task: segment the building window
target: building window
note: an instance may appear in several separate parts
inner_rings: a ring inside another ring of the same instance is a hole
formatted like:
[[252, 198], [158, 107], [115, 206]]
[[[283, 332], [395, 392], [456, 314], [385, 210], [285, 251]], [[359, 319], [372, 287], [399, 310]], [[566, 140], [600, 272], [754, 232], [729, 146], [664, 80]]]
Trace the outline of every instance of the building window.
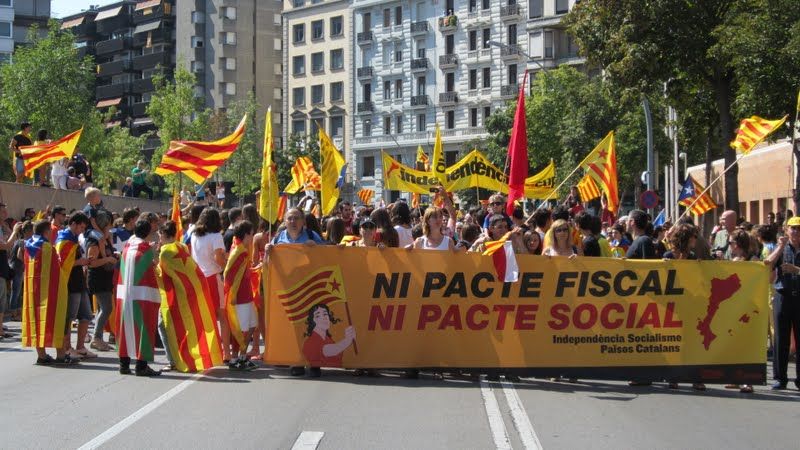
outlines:
[[394, 24], [397, 25], [402, 25], [402, 6], [396, 6], [395, 9], [395, 19]]
[[394, 94], [395, 98], [402, 98], [403, 96], [403, 80], [401, 79], [397, 79], [399, 80], [395, 80], [395, 92]]
[[324, 127], [324, 118], [314, 119], [313, 117], [310, 122], [310, 136], [312, 136], [316, 138], [319, 134], [320, 125]]
[[200, 37], [196, 36], [192, 36], [191, 39], [191, 47], [194, 48], [202, 48], [203, 46], [203, 39]]
[[343, 16], [337, 16], [330, 19], [330, 33], [331, 37], [335, 37], [343, 35]]
[[281, 25], [282, 25], [282, 18], [280, 14], [278, 13], [277, 13], [273, 15], [273, 24], [278, 26]]
[[305, 128], [306, 124], [304, 119], [297, 119], [292, 121], [292, 133], [295, 134], [301, 135], [305, 134]]
[[516, 64], [512, 64], [508, 66], [507, 71], [507, 84], [509, 85], [513, 85], [517, 84], [518, 80], [517, 73], [517, 66]]
[[477, 9], [477, 0], [469, 0], [469, 12], [475, 12]]
[[446, 115], [446, 121], [445, 125], [446, 129], [454, 129], [455, 127], [455, 110], [451, 110], [446, 112], [445, 117]]
[[332, 116], [330, 119], [330, 132], [331, 136], [343, 136], [343, 116]]
[[538, 18], [543, 16], [543, 0], [529, 0], [528, 4], [529, 6], [529, 18]]
[[445, 159], [445, 163], [446, 167], [449, 167], [455, 164], [457, 160], [458, 155], [458, 151], [446, 151], [444, 155]]
[[401, 48], [396, 48], [394, 52], [394, 61], [399, 63], [403, 61], [403, 52]]
[[[190, 66], [190, 71], [194, 73], [198, 73], [203, 72], [204, 68], [204, 64], [203, 61], [191, 61]], [[145, 78], [144, 75], [143, 73], [143, 78]]]
[[13, 1], [11, 0], [0, 0], [0, 6], [6, 6], [10, 7], [13, 6]]
[[396, 134], [400, 134], [403, 133], [403, 115], [399, 115], [395, 117], [395, 130]]
[[468, 47], [469, 51], [473, 51], [477, 50], [477, 30], [470, 30], [469, 33], [468, 43]]
[[226, 7], [223, 7], [223, 14], [224, 18], [231, 20], [235, 20], [237, 16], [237, 12], [235, 7], [231, 7], [230, 6]]
[[390, 135], [391, 133], [391, 117], [387, 116], [383, 118], [383, 134], [386, 135]]
[[[282, 99], [282, 89], [280, 88], [273, 88], [273, 95], [274, 99]], [[276, 115], [279, 116], [281, 115]]]
[[391, 98], [391, 81], [387, 80], [384, 81], [383, 93], [383, 97], [386, 101], [387, 100]]
[[482, 49], [486, 49], [490, 48], [489, 42], [491, 39], [491, 29], [489, 28], [484, 28], [482, 31]]
[[303, 0], [293, 0], [293, 6], [296, 7], [300, 7], [304, 6], [305, 1]]
[[236, 33], [234, 32], [223, 32], [222, 37], [222, 42], [227, 45], [236, 45]]
[[282, 40], [279, 38], [274, 38], [274, 47], [273, 47], [275, 51], [279, 51], [282, 50]]
[[478, 127], [478, 108], [470, 108], [470, 127]]
[[201, 24], [205, 23], [205, 14], [202, 12], [197, 11], [193, 11], [191, 14], [191, 23], [194, 24]]
[[311, 104], [316, 105], [324, 103], [324, 89], [323, 85], [313, 85], [311, 88]]
[[344, 66], [343, 49], [335, 49], [330, 51], [331, 65], [331, 70], [338, 70], [343, 69]]
[[330, 92], [331, 102], [336, 102], [343, 101], [343, 82], [335, 82], [330, 84]]
[[485, 106], [483, 109], [483, 122], [484, 128], [487, 124], [487, 122], [491, 114], [491, 107], [489, 106]]
[[312, 29], [312, 39], [315, 40], [324, 39], [324, 31], [323, 20], [315, 20], [317, 21], [312, 21], [311, 25]]
[[293, 56], [293, 64], [292, 73], [297, 76], [305, 74], [305, 55]]
[[546, 31], [544, 34], [544, 58], [553, 58], [554, 53], [553, 44], [553, 31]]
[[362, 177], [374, 177], [375, 173], [375, 160], [374, 156], [365, 156], [362, 160]]
[[362, 135], [363, 137], [367, 137], [371, 136], [372, 128], [372, 123], [370, 119], [368, 119], [363, 122], [362, 131]]
[[304, 96], [305, 92], [305, 88], [303, 87], [292, 88], [292, 105], [295, 107], [301, 107], [305, 106], [305, 100]]
[[225, 59], [225, 69], [228, 70], [232, 70], [230, 71], [236, 70], [236, 59], [234, 58], [228, 57], [223, 59]]
[[540, 31], [529, 34], [529, 55], [533, 58], [541, 58], [543, 55], [543, 38], [542, 33], [543, 32]]
[[482, 0], [482, 8], [483, 10], [487, 10], [490, 9], [490, 0]]
[[517, 26], [516, 24], [512, 24], [507, 27], [508, 41], [508, 45], [513, 46], [517, 45]]
[[383, 10], [383, 27], [387, 27], [391, 26], [391, 11], [388, 7]]
[[469, 72], [469, 89], [472, 90], [477, 89], [477, 70], [475, 69], [470, 69]]
[[236, 95], [236, 83], [232, 83], [228, 82], [230, 83], [225, 83], [225, 94], [230, 95]]
[[487, 88], [491, 87], [491, 70], [489, 67], [485, 67], [484, 69], [483, 67], [482, 80], [482, 87]]
[[424, 114], [418, 114], [417, 117], [417, 130], [418, 132], [422, 132], [426, 131], [427, 124], [426, 121], [426, 115]]
[[275, 63], [274, 66], [274, 74], [277, 75], [282, 75], [283, 73], [282, 67], [282, 63]]
[[565, 14], [567, 13], [569, 9], [568, 0], [555, 0], [555, 8], [556, 14]]
[[324, 71], [324, 52], [319, 52], [315, 53], [312, 53], [311, 57], [312, 59], [312, 70], [311, 68], [312, 73], [316, 73]]
[[304, 24], [296, 24], [294, 25], [293, 26], [293, 43], [298, 44], [298, 43], [302, 43], [305, 41], [304, 28]]

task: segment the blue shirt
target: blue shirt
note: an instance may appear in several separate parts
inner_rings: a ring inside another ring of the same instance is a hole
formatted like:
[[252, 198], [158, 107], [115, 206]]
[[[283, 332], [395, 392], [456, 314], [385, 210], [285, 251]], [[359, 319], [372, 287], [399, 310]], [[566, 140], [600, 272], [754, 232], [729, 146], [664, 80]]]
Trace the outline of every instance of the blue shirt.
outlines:
[[287, 230], [281, 231], [272, 241], [273, 244], [293, 244], [304, 243], [311, 240], [318, 244], [322, 244], [324, 243], [322, 239], [316, 232], [304, 229], [299, 235], [296, 240], [292, 240], [288, 234]]

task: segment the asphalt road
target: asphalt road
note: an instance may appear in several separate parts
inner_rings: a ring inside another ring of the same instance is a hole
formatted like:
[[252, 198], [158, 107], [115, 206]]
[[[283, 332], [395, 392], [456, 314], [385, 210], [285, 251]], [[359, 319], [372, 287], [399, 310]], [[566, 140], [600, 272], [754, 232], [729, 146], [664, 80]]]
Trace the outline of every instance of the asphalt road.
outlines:
[[[687, 384], [674, 391], [662, 384], [633, 388], [622, 382], [582, 380], [576, 385], [529, 378], [517, 383], [479, 381], [469, 378], [448, 377], [440, 381], [424, 375], [418, 380], [408, 380], [390, 372], [379, 377], [354, 377], [350, 372], [339, 370], [326, 371], [320, 379], [289, 377], [286, 369], [263, 366], [249, 373], [231, 372], [226, 368], [217, 368], [196, 376], [171, 372], [154, 379], [120, 375], [116, 370], [116, 353], [106, 352], [75, 367], [59, 368], [34, 366], [35, 353], [8, 339], [0, 343], [0, 388], [3, 414], [0, 423], [0, 449], [91, 448], [138, 449], [212, 448], [309, 449], [371, 448], [460, 449], [513, 448], [676, 448], [775, 449], [797, 448], [793, 432], [798, 421], [800, 393], [795, 389], [772, 393], [767, 386], [756, 386], [756, 393], [748, 395], [711, 385], [706, 392], [695, 392]], [[166, 360], [160, 352], [155, 367]], [[19, 331], [19, 324], [11, 322], [11, 331]]]

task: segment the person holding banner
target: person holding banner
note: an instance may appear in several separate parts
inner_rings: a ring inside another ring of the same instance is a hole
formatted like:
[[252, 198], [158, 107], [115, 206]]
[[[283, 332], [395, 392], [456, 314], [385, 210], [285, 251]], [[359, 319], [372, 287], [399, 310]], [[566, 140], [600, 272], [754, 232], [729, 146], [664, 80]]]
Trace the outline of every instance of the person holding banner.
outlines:
[[[757, 261], [759, 260], [752, 248], [751, 236], [745, 231], [741, 229], [735, 229], [729, 234], [728, 247], [731, 257], [731, 261]], [[724, 387], [731, 389], [739, 389], [741, 393], [753, 393], [753, 386], [748, 384], [739, 385], [731, 384]]]

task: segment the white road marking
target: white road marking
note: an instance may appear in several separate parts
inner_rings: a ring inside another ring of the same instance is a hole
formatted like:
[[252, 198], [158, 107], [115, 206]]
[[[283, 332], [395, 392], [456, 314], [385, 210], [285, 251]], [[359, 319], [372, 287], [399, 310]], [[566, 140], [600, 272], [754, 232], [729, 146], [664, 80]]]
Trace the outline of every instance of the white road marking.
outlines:
[[501, 382], [505, 396], [507, 400], [515, 427], [519, 434], [524, 447], [529, 450], [531, 449], [542, 450], [542, 446], [535, 432], [528, 416], [524, 408], [517, 392], [512, 383], [504, 381]]
[[493, 390], [487, 381], [480, 379], [481, 392], [486, 413], [495, 446], [498, 449], [512, 449], [506, 427]]
[[292, 447], [292, 450], [316, 450], [320, 442], [324, 435], [324, 432], [308, 431], [303, 431], [298, 437]]
[[201, 372], [194, 375], [190, 378], [182, 382], [119, 422], [79, 448], [78, 450], [88, 450], [95, 449], [107, 442], [160, 406], [187, 388], [203, 375], [206, 372]]

